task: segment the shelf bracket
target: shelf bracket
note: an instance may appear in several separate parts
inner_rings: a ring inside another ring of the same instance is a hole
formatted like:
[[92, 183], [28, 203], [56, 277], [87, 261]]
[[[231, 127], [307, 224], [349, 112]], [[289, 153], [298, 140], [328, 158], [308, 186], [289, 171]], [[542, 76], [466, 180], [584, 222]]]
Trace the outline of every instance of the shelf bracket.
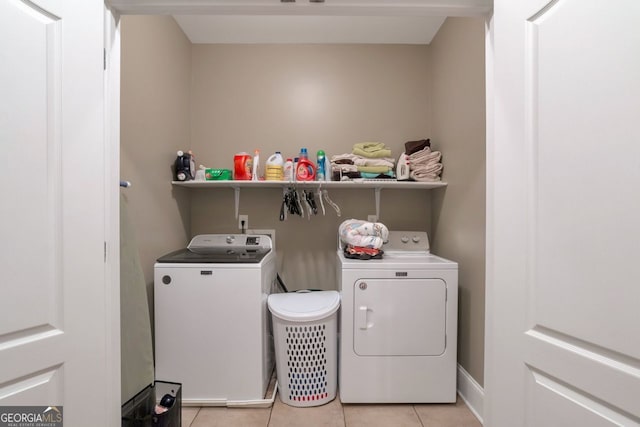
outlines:
[[234, 191], [235, 201], [235, 218], [238, 219], [239, 213], [240, 190], [240, 187], [236, 186], [237, 187], [233, 187]]
[[375, 199], [375, 205], [376, 217], [379, 222], [380, 216], [380, 197], [381, 189], [380, 187], [376, 187], [375, 189], [374, 187]]

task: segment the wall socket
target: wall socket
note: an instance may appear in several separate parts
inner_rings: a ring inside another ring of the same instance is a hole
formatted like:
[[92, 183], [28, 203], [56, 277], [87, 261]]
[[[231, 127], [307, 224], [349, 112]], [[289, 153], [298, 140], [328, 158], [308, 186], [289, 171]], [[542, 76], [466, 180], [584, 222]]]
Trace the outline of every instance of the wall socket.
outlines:
[[239, 215], [238, 218], [238, 227], [241, 231], [244, 227], [245, 230], [247, 230], [249, 225], [248, 220], [248, 215]]
[[368, 215], [367, 220], [369, 222], [370, 222], [374, 223], [378, 221], [378, 219], [376, 215]]

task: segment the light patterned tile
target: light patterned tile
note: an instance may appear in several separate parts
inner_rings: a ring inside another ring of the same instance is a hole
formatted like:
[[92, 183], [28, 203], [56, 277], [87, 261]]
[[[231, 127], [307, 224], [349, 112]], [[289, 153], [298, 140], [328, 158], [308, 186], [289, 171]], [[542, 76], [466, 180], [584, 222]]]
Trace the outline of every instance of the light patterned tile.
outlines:
[[456, 403], [446, 404], [416, 404], [415, 408], [425, 427], [481, 427], [482, 425], [465, 404], [459, 397]]
[[265, 427], [269, 424], [270, 408], [237, 408], [215, 407], [202, 407], [190, 427]]
[[182, 418], [181, 416], [182, 420], [181, 426], [184, 427], [190, 427], [193, 421], [197, 415], [200, 408], [198, 407], [183, 407], [181, 412]]
[[391, 405], [379, 404], [344, 404], [343, 408], [345, 416], [346, 427], [387, 427], [391, 426], [398, 427], [423, 427], [412, 405], [406, 404], [395, 404]]
[[338, 398], [322, 406], [300, 408], [290, 406], [282, 402], [278, 396], [274, 403], [269, 424], [269, 427], [344, 427], [345, 425], [342, 406]]

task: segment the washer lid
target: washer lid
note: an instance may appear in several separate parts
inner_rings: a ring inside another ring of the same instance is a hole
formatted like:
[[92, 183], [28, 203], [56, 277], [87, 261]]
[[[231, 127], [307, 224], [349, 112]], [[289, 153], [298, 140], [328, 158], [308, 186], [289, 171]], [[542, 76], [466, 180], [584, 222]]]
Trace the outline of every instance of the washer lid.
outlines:
[[313, 321], [325, 318], [337, 311], [340, 304], [340, 294], [336, 291], [303, 291], [298, 292], [270, 294], [268, 298], [268, 306], [272, 314], [281, 319], [289, 321]]

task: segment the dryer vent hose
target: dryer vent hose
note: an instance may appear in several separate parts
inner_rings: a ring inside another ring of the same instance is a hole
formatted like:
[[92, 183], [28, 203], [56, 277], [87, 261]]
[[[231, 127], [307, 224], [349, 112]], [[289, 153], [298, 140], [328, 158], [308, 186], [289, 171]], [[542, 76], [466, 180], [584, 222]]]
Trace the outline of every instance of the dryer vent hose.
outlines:
[[285, 293], [289, 292], [282, 279], [279, 274], [278, 272], [276, 277], [279, 284], [282, 289]]

